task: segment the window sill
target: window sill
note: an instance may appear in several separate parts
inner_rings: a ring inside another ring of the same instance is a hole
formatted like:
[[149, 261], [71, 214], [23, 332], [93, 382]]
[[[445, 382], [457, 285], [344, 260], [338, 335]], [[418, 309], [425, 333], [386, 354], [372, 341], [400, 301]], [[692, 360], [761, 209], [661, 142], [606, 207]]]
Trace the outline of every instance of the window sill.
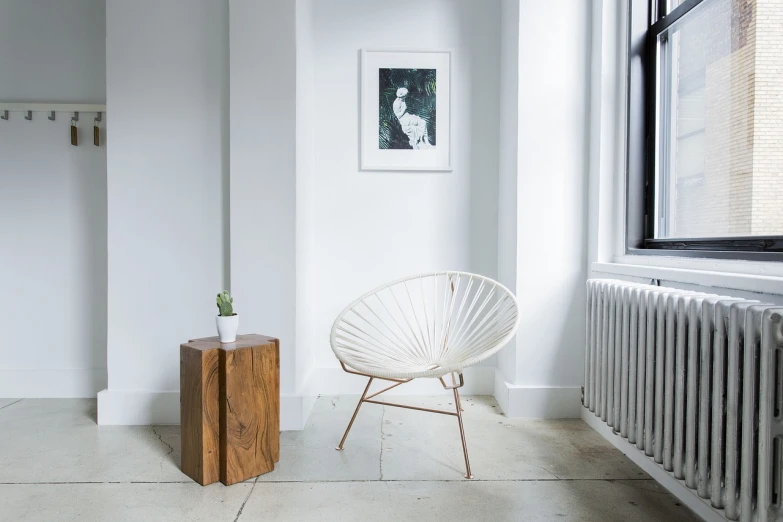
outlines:
[[783, 294], [783, 263], [708, 259], [655, 256], [621, 255], [614, 258], [612, 262], [593, 262], [591, 266], [592, 272], [597, 275], [622, 276], [662, 280], [701, 286], [768, 294]]

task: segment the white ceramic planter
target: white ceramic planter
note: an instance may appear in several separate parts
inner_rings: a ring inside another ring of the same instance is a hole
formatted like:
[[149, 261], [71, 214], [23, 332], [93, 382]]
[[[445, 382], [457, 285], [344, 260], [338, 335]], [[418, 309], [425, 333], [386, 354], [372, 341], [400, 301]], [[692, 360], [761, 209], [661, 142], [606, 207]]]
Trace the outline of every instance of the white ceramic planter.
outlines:
[[231, 316], [216, 316], [216, 322], [219, 338], [221, 343], [232, 343], [236, 341], [236, 335], [238, 328], [238, 313]]

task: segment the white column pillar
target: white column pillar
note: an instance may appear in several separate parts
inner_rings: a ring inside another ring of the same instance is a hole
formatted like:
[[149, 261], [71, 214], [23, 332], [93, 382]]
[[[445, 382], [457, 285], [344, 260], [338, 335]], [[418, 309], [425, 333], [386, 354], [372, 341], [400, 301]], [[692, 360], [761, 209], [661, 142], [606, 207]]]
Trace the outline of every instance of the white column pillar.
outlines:
[[[516, 94], [513, 73], [502, 81], [503, 106], [512, 110], [515, 93], [517, 106], [516, 122], [517, 142], [501, 142], [502, 176], [506, 183], [501, 188], [501, 222], [516, 218], [516, 231], [509, 222], [501, 225], [501, 277], [511, 284], [519, 299], [522, 320], [517, 336], [500, 357], [496, 396], [507, 415], [514, 417], [578, 417], [583, 364], [585, 283], [587, 258], [586, 247], [589, 95], [591, 6], [585, 2], [535, 2], [522, 0], [516, 17], [517, 2], [503, 5], [510, 18], [519, 22], [514, 28], [504, 15], [503, 70], [513, 67], [515, 39], [518, 43]], [[514, 115], [510, 114], [501, 124], [512, 127]]]
[[110, 124], [107, 142], [107, 246], [108, 250], [107, 341], [108, 389], [98, 394], [98, 423], [103, 424], [179, 423], [179, 344], [193, 338], [215, 335], [215, 296], [226, 284], [225, 250], [227, 211], [224, 194], [228, 179], [226, 142], [227, 122], [227, 5], [209, 0], [172, 2], [107, 0], [106, 11], [106, 69], [107, 109]]
[[230, 5], [230, 155], [231, 162], [230, 193], [230, 232], [231, 287], [240, 317], [240, 330], [274, 336], [280, 338], [281, 406], [281, 429], [302, 429], [309, 411], [302, 389], [297, 389], [296, 300], [296, 156], [297, 50], [296, 45], [297, 3], [289, 0], [231, 0]]

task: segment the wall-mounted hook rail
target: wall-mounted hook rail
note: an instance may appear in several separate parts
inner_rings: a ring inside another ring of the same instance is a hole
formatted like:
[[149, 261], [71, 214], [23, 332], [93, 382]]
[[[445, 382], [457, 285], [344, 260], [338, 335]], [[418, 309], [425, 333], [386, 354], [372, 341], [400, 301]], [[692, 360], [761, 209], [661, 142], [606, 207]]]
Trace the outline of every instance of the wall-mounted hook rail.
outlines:
[[7, 120], [9, 112], [22, 112], [27, 120], [32, 120], [32, 112], [44, 112], [49, 114], [48, 119], [54, 121], [56, 112], [62, 112], [75, 114], [79, 112], [92, 113], [106, 113], [106, 105], [102, 104], [80, 104], [58, 103], [41, 103], [37, 102], [23, 103], [8, 103], [0, 101], [0, 119]]
[[102, 120], [103, 113], [106, 113], [106, 105], [96, 104], [41, 103], [34, 102], [30, 103], [8, 103], [0, 101], [0, 119], [8, 121], [10, 112], [23, 112], [25, 120], [32, 121], [32, 112], [43, 112], [48, 113], [48, 120], [55, 121], [57, 112], [71, 113], [70, 126], [70, 140], [72, 145], [78, 146], [78, 129], [76, 124], [79, 120], [79, 112], [92, 113], [96, 114], [93, 132], [95, 146], [100, 146], [100, 129], [98, 125]]

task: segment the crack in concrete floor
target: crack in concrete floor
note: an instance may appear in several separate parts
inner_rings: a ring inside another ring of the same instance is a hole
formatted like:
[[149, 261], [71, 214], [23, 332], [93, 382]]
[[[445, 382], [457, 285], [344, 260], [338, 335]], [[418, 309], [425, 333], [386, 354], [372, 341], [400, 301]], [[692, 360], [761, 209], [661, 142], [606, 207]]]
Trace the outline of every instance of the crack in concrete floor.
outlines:
[[157, 433], [156, 428], [156, 426], [152, 425], [151, 427], [153, 434], [157, 436], [159, 441], [163, 444], [169, 448], [169, 452], [165, 455], [170, 455], [174, 450], [174, 448], [169, 444], [162, 439], [162, 434]]
[[20, 399], [4, 406], [0, 407], [0, 410], [7, 408], [24, 400], [25, 399]]
[[259, 477], [256, 477], [250, 489], [241, 506], [240, 507], [234, 520], [234, 522], [237, 522], [242, 514], [243, 511], [245, 506], [250, 498], [257, 483]]

